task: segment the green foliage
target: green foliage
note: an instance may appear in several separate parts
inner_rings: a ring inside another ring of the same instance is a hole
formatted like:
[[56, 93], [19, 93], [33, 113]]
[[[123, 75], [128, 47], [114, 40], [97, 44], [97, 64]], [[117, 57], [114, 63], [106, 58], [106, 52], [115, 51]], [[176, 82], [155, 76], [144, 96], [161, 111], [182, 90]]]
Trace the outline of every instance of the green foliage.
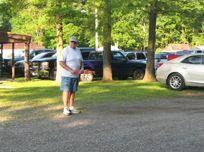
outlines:
[[[174, 0], [170, 1], [166, 0], [146, 0], [142, 1], [136, 0], [110, 0], [111, 9], [112, 45], [118, 43], [119, 49], [133, 49], [137, 47], [147, 47], [148, 43], [149, 29], [149, 18], [150, 4], [152, 1], [157, 2], [157, 9], [156, 40], [155, 42], [156, 46], [161, 48], [173, 43], [187, 43], [193, 46], [198, 45], [204, 45], [204, 29], [203, 25], [204, 21], [203, 16], [204, 14], [203, 1], [197, 0]], [[11, 31], [15, 33], [19, 33], [28, 34], [33, 36], [32, 40], [38, 44], [43, 45], [47, 48], [56, 48], [56, 21], [55, 16], [60, 14], [63, 18], [63, 37], [64, 45], [67, 45], [70, 35], [76, 35], [79, 39], [79, 46], [88, 46], [95, 47], [95, 32], [97, 31], [99, 35], [99, 47], [103, 46], [103, 24], [106, 17], [103, 14], [103, 1], [97, 0], [76, 1], [68, 0], [59, 0], [62, 4], [62, 8], [58, 9], [56, 6], [56, 0], [6, 0], [5, 3], [0, 2], [0, 30], [7, 31]], [[98, 27], [99, 28], [95, 29], [95, 9], [97, 9]]]

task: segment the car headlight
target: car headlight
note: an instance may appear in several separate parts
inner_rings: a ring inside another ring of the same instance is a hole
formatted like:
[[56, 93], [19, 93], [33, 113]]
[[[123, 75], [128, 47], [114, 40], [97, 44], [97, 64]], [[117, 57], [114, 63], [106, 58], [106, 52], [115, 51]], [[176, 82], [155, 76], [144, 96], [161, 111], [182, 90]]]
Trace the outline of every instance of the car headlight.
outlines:
[[47, 68], [49, 67], [49, 62], [42, 62], [41, 64], [41, 68], [44, 68], [42, 69]]
[[8, 61], [8, 65], [12, 65], [12, 61]]

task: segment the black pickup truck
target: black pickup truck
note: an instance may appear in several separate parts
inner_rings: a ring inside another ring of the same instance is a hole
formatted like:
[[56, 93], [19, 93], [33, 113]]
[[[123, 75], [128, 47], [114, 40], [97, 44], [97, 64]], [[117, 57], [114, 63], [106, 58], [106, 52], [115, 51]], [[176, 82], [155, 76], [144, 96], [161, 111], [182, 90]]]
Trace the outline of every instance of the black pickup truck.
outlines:
[[[53, 57], [48, 58], [44, 58], [33, 60], [32, 60], [30, 68], [30, 75], [35, 77], [42, 78], [49, 78], [53, 80], [56, 78], [56, 67], [57, 53], [52, 56]], [[78, 47], [80, 50], [82, 54], [83, 60], [87, 60], [90, 52], [95, 51], [95, 49], [90, 47]]]
[[[6, 72], [12, 73], [12, 57], [6, 57], [8, 58], [4, 58], [3, 61], [3, 70]], [[30, 60], [37, 55], [44, 52], [56, 52], [56, 50], [50, 49], [37, 49], [33, 50], [30, 50], [29, 53], [29, 60]], [[25, 50], [20, 50], [22, 51], [19, 51], [17, 55], [14, 56], [14, 64], [18, 61], [24, 60], [25, 59], [24, 54]]]

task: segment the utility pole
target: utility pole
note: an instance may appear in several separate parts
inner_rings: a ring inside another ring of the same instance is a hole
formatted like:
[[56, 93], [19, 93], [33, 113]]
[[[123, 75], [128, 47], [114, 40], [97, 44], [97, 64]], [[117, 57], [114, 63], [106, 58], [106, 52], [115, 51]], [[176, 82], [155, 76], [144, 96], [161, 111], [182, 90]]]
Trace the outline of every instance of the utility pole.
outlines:
[[97, 33], [98, 26], [98, 22], [97, 13], [97, 9], [95, 9], [95, 31], [96, 29], [95, 38], [95, 48], [97, 52], [98, 50], [98, 31]]

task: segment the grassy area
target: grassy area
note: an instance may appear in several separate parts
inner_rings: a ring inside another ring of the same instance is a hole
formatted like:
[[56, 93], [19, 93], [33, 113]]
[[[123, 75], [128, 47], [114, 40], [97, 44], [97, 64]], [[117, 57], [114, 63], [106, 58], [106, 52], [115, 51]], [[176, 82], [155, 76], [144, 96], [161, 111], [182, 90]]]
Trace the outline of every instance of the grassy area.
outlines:
[[[31, 78], [31, 81], [26, 82], [23, 78], [16, 78], [16, 80], [23, 80], [19, 82], [5, 82], [4, 85], [8, 85], [16, 88], [8, 89], [0, 89], [0, 116], [1, 124], [5, 125], [9, 123], [21, 124], [18, 122], [25, 121], [30, 121], [34, 119], [39, 119], [45, 117], [53, 117], [62, 114], [62, 110], [63, 106], [62, 101], [62, 91], [59, 90], [61, 84], [56, 84], [55, 81], [43, 79]], [[188, 88], [182, 91], [174, 91], [170, 90], [167, 86], [158, 82], [150, 82], [136, 81], [131, 79], [122, 81], [115, 80], [113, 83], [103, 83], [98, 80], [100, 79], [96, 79], [92, 82], [80, 82], [79, 86], [79, 90], [76, 94], [75, 101], [75, 106], [83, 111], [85, 111], [90, 108], [94, 108], [94, 107], [109, 103], [121, 103], [144, 102], [144, 100], [149, 99], [152, 103], [159, 99], [166, 98], [171, 98], [188, 94], [202, 94], [204, 91], [203, 89], [195, 88], [192, 89]]]

